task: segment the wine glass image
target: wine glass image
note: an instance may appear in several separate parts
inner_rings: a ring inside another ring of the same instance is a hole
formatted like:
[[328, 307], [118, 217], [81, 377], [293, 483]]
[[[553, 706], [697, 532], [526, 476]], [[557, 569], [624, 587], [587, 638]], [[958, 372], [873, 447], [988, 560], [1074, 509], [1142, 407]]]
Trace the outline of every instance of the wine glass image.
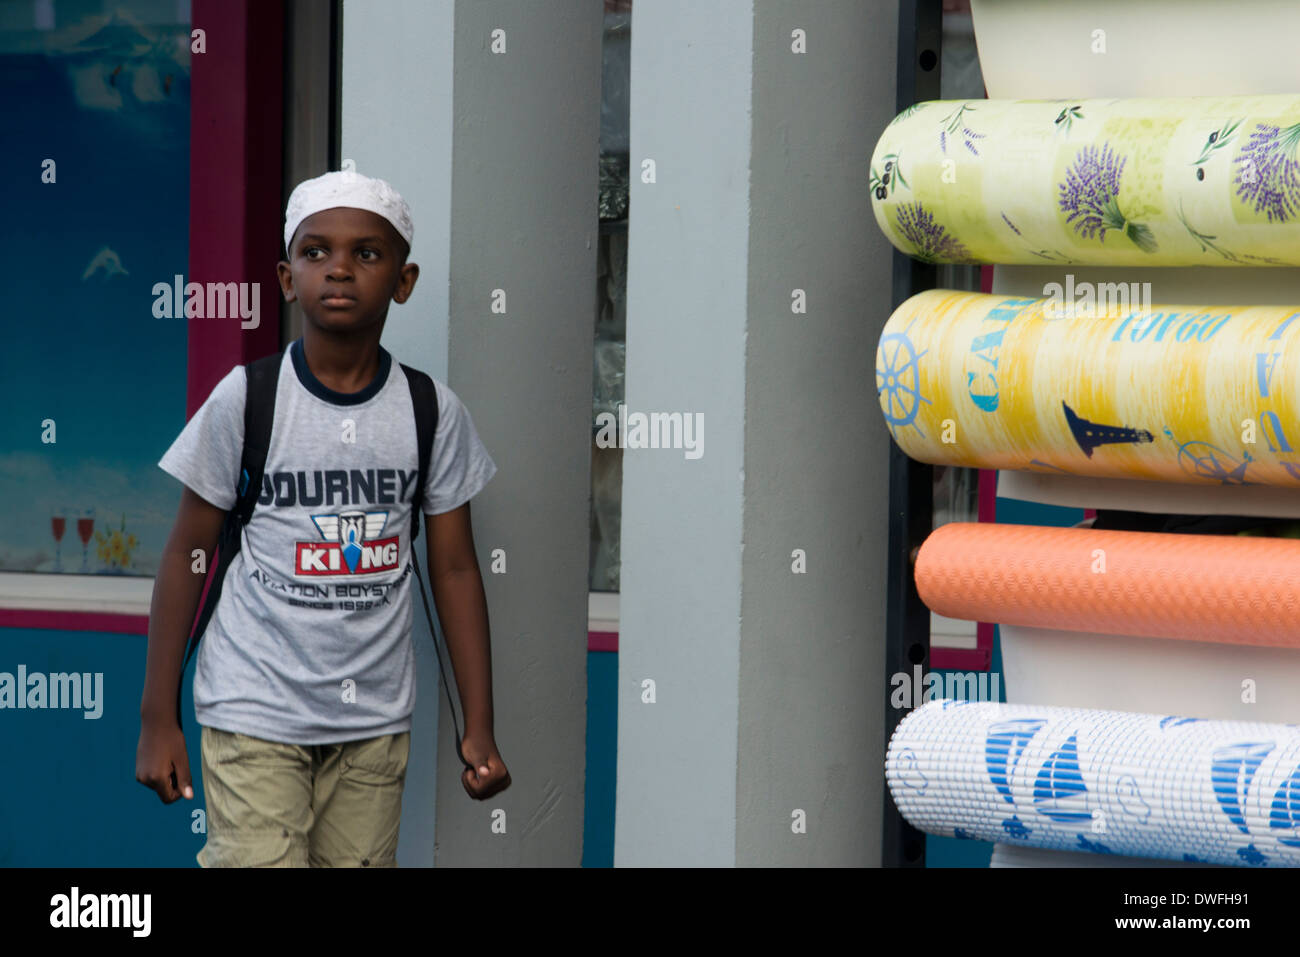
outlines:
[[88, 573], [88, 543], [93, 533], [95, 509], [87, 508], [77, 517], [77, 533], [83, 545], [83, 554], [82, 573]]
[[52, 511], [51, 516], [52, 531], [56, 544], [56, 554], [53, 572], [62, 572], [63, 568], [61, 560], [61, 540], [64, 534], [66, 525], [66, 509], [56, 506]]

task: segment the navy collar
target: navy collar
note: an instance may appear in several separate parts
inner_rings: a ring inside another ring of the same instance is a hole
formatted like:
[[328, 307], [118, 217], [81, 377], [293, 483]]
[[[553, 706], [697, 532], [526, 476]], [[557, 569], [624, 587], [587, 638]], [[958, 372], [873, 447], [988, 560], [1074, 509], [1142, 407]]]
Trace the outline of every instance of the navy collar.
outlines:
[[300, 337], [291, 343], [289, 351], [299, 381], [310, 393], [327, 402], [338, 405], [354, 405], [366, 402], [377, 394], [388, 380], [392, 362], [390, 353], [379, 345], [379, 368], [375, 378], [365, 387], [356, 393], [345, 393], [336, 391], [324, 385], [311, 371], [306, 361], [303, 346], [303, 341]]

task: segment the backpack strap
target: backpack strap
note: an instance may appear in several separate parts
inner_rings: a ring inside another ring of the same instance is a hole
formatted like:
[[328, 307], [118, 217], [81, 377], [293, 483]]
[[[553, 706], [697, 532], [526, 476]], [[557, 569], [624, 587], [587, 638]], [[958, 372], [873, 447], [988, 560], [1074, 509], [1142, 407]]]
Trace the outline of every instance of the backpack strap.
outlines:
[[472, 770], [474, 766], [464, 758], [461, 741], [462, 737], [457, 719], [455, 703], [447, 679], [447, 669], [444, 664], [428, 598], [424, 586], [417, 550], [414, 546], [423, 517], [422, 508], [434, 437], [437, 426], [439, 412], [436, 389], [433, 380], [426, 374], [402, 364], [402, 368], [406, 375], [412, 398], [416, 423], [418, 456], [417, 486], [412, 499], [412, 513], [411, 554], [414, 567], [414, 577], [418, 585], [426, 612], [430, 634], [433, 639], [439, 667], [439, 675], [448, 699], [455, 734], [454, 741], [458, 757], [463, 765]]
[[417, 482], [412, 501], [412, 527], [411, 538], [412, 544], [418, 538], [423, 516], [422, 507], [430, 462], [434, 436], [436, 432], [439, 412], [436, 389], [431, 377], [404, 364], [400, 364], [406, 376], [413, 403], [417, 435], [418, 463]]
[[246, 366], [247, 388], [244, 416], [244, 443], [235, 509], [238, 513], [242, 524], [247, 524], [262, 492], [262, 479], [271, 438], [279, 374], [283, 358], [282, 352], [259, 358]]
[[219, 600], [226, 571], [241, 546], [242, 528], [250, 519], [262, 490], [263, 474], [270, 443], [279, 373], [284, 353], [274, 353], [245, 365], [247, 385], [244, 414], [244, 440], [235, 503], [227, 514], [220, 531], [215, 555], [211, 558], [207, 591], [188, 641], [177, 692], [177, 723], [183, 727], [181, 716], [181, 692], [185, 670], [199, 643]]

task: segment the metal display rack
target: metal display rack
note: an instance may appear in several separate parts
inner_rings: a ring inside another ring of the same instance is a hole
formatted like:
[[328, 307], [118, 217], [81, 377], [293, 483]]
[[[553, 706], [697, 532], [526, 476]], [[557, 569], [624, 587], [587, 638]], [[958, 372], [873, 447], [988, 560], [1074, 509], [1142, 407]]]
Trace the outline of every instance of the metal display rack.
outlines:
[[[927, 670], [930, 657], [930, 614], [917, 593], [910, 556], [933, 529], [933, 466], [909, 459], [892, 440], [890, 444], [889, 515], [885, 674], [910, 673], [916, 664]], [[915, 103], [940, 98], [940, 72], [942, 29], [942, 0], [900, 0], [898, 24], [898, 71], [896, 113]], [[903, 820], [884, 783], [882, 861], [884, 867], [925, 867], [926, 835]], [[893, 250], [892, 304], [893, 309], [917, 292], [937, 286], [937, 267], [919, 262]], [[889, 740], [904, 714], [890, 705], [890, 695], [885, 695], [885, 741]]]

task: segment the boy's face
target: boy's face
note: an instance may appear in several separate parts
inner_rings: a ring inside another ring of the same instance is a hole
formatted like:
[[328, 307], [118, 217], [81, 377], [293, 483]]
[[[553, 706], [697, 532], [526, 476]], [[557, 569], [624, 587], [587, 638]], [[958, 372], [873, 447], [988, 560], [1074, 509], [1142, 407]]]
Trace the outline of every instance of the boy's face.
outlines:
[[402, 262], [408, 250], [403, 239], [385, 218], [369, 211], [346, 206], [319, 211], [303, 220], [292, 238], [289, 260], [278, 263], [278, 275], [286, 301], [299, 301], [309, 321], [318, 328], [334, 331], [352, 331], [384, 322], [390, 301], [402, 303], [410, 296], [419, 273], [417, 264]]

